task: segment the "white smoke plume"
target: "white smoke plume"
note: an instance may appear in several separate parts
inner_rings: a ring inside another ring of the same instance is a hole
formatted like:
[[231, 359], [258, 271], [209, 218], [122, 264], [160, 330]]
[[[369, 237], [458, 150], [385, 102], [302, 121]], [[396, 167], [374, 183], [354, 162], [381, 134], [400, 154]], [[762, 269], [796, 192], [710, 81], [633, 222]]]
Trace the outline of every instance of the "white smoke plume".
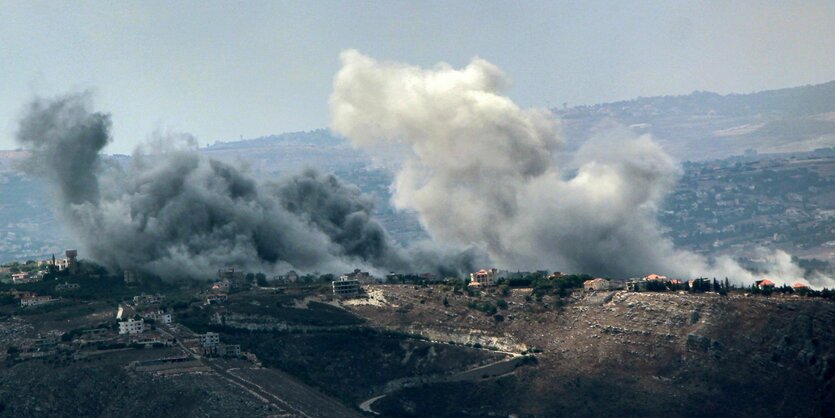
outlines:
[[[668, 238], [664, 237], [656, 221], [657, 209], [678, 179], [679, 167], [648, 135], [636, 136], [625, 128], [609, 127], [581, 148], [569, 165], [558, 167], [554, 157], [562, 142], [558, 123], [547, 110], [521, 108], [503, 94], [509, 80], [497, 67], [478, 57], [461, 70], [442, 63], [429, 70], [399, 63], [379, 62], [352, 49], [341, 53], [342, 67], [336, 76], [330, 101], [332, 129], [373, 155], [376, 149], [400, 145], [407, 154], [393, 185], [395, 207], [416, 211], [423, 226], [437, 243], [483, 248], [498, 266], [510, 269], [548, 268], [624, 278], [656, 272], [683, 278], [707, 276], [747, 283], [764, 276], [776, 282], [805, 282], [802, 270], [792, 263], [787, 253], [772, 253], [768, 271], [756, 276], [728, 257], [712, 260], [691, 252], [676, 249]], [[813, 285], [832, 285], [831, 279], [820, 278]]]

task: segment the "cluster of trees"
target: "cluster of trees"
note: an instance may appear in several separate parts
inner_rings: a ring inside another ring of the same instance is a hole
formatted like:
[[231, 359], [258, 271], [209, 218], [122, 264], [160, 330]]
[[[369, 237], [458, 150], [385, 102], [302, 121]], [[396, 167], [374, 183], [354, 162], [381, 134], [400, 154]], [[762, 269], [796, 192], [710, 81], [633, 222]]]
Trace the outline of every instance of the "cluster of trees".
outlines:
[[797, 294], [809, 297], [817, 297], [829, 300], [835, 300], [835, 289], [825, 288], [821, 290], [816, 290], [809, 288], [802, 288], [796, 289], [785, 284], [781, 286], [767, 287], [761, 289], [753, 284], [748, 288], [743, 289], [753, 294], [770, 295], [775, 293], [784, 294]]
[[830, 300], [835, 299], [835, 289], [831, 289], [825, 288], [821, 290], [815, 290], [808, 288], [802, 288], [796, 289], [786, 284], [779, 286], [768, 286], [761, 288], [754, 283], [747, 287], [733, 285], [727, 277], [722, 280], [703, 278], [699, 278], [692, 281], [683, 281], [679, 283], [674, 283], [670, 281], [660, 281], [654, 280], [646, 282], [647, 286], [646, 290], [655, 292], [672, 291], [686, 291], [690, 293], [694, 293], [715, 292], [721, 295], [725, 295], [731, 292], [741, 291], [759, 295], [770, 295], [775, 293], [786, 294], [798, 294], [803, 296], [818, 297]]
[[690, 293], [701, 293], [713, 291], [723, 295], [727, 294], [733, 287], [727, 278], [722, 281], [715, 279], [699, 278], [692, 281], [675, 281], [649, 280], [645, 281], [647, 291], [657, 292], [674, 291], [686, 291]]
[[574, 275], [566, 275], [552, 279], [538, 273], [532, 274], [531, 286], [533, 289], [533, 294], [539, 296], [549, 294], [555, 294], [561, 297], [567, 296], [575, 289], [582, 288], [584, 282], [593, 278], [587, 274]]

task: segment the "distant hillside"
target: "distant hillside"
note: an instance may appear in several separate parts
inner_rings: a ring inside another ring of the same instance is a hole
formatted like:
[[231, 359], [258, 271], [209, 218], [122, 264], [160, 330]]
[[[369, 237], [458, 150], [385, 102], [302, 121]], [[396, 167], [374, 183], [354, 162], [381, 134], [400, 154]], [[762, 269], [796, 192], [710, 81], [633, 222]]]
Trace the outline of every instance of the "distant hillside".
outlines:
[[562, 111], [554, 110], [563, 117], [573, 118], [598, 111], [614, 111], [622, 115], [642, 116], [673, 115], [701, 115], [748, 116], [773, 115], [784, 117], [797, 117], [810, 116], [835, 111], [835, 80], [823, 84], [772, 90], [746, 94], [735, 94], [721, 95], [713, 92], [697, 91], [688, 95], [670, 96], [640, 97], [632, 100], [586, 106], [581, 106]]
[[735, 94], [723, 95], [707, 92], [697, 92], [683, 96], [663, 96], [564, 109], [554, 109], [554, 113], [562, 119], [570, 151], [576, 148], [594, 134], [595, 128], [605, 121], [612, 121], [631, 126], [636, 132], [653, 134], [667, 151], [680, 160], [703, 160], [719, 158], [755, 151], [762, 153], [783, 152], [803, 152], [835, 145], [835, 80], [824, 84], [767, 91], [749, 94]]
[[328, 130], [321, 129], [316, 131], [287, 133], [237, 141], [217, 142], [202, 149], [201, 152], [212, 158], [232, 163], [244, 162], [253, 173], [260, 176], [269, 177], [299, 171], [309, 167], [317, 167], [326, 172], [332, 172], [366, 165], [369, 160], [363, 153], [353, 148], [347, 141], [333, 136]]

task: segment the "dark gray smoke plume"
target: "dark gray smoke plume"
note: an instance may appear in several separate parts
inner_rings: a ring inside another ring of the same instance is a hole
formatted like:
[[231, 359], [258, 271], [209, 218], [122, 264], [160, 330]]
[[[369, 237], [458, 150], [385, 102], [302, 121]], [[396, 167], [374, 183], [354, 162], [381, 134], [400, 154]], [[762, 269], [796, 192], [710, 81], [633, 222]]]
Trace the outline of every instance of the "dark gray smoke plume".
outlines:
[[[423, 226], [436, 242], [477, 247], [486, 251], [499, 267], [514, 269], [548, 268], [618, 277], [642, 276], [653, 272], [683, 278], [700, 276], [723, 277], [750, 284], [756, 277], [728, 257], [711, 260], [697, 254], [675, 248], [658, 227], [655, 214], [678, 177], [677, 164], [648, 136], [636, 136], [624, 128], [604, 129], [599, 136], [585, 145], [567, 168], [556, 165], [555, 151], [562, 145], [558, 123], [547, 110], [521, 108], [501, 93], [509, 81], [496, 66], [477, 58], [460, 71], [442, 63], [429, 70], [399, 63], [379, 62], [356, 51], [345, 51], [330, 100], [332, 129], [372, 154], [382, 148], [396, 146], [406, 158], [394, 181], [394, 205], [417, 212]], [[770, 262], [765, 276], [779, 283], [804, 281], [802, 271], [785, 252], [775, 251], [762, 256]], [[813, 284], [818, 286], [835, 284], [830, 278], [818, 277]]]
[[[380, 224], [372, 218], [373, 203], [355, 187], [344, 185], [334, 177], [310, 171], [280, 182], [261, 185], [231, 166], [204, 157], [191, 150], [174, 149], [150, 155], [137, 154], [128, 167], [103, 163], [99, 153], [110, 140], [110, 118], [106, 114], [91, 112], [89, 95], [65, 96], [56, 100], [37, 100], [27, 107], [17, 137], [21, 144], [32, 151], [34, 172], [48, 180], [55, 190], [64, 220], [93, 258], [110, 267], [145, 271], [165, 277], [208, 277], [220, 267], [234, 265], [267, 271], [295, 268], [304, 271], [318, 270], [335, 272], [361, 267], [384, 271], [414, 271], [457, 272], [471, 268], [471, 254], [465, 252], [450, 258], [416, 248], [407, 250], [395, 244]], [[174, 137], [171, 141], [193, 144], [191, 137]]]

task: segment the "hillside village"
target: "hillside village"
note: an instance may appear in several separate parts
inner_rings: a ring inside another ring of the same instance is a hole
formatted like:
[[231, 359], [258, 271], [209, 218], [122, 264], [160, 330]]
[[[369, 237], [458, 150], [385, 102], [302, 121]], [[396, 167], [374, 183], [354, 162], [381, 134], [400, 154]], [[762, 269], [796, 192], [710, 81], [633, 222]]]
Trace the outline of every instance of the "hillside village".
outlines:
[[[136, 270], [115, 275], [69, 249], [59, 258], [3, 265], [0, 280], [0, 311], [3, 375], [13, 379], [33, 379], [26, 371], [47, 367], [59, 372], [84, 365], [102, 373], [114, 373], [118, 366], [129, 384], [145, 385], [158, 380], [164, 386], [182, 388], [187, 380], [213, 394], [212, 407], [228, 412], [247, 404], [246, 415], [307, 414], [311, 408], [326, 408], [331, 416], [385, 415], [390, 416], [458, 416], [462, 411], [446, 401], [438, 403], [438, 410], [410, 409], [413, 404], [439, 387], [457, 394], [467, 381], [480, 391], [492, 391], [499, 382], [516, 382], [506, 388], [515, 392], [524, 381], [536, 385], [552, 373], [579, 373], [580, 365], [555, 369], [553, 361], [578, 347], [564, 338], [621, 338], [639, 358], [652, 354], [637, 341], [651, 337], [666, 341], [664, 350], [683, 350], [697, 356], [730, 355], [737, 343], [715, 333], [729, 325], [729, 312], [745, 312], [777, 320], [791, 313], [814, 309], [812, 334], [788, 343], [789, 351], [807, 337], [818, 342], [793, 355], [814, 357], [802, 367], [785, 363], [784, 353], [776, 363], [830, 386], [835, 369], [835, 349], [832, 345], [833, 290], [808, 288], [801, 283], [785, 283], [777, 277], [744, 287], [735, 286], [731, 280], [707, 278], [677, 279], [654, 273], [635, 279], [619, 280], [548, 271], [510, 272], [488, 267], [461, 277], [441, 277], [430, 273], [374, 275], [359, 269], [341, 274], [302, 274], [292, 271], [271, 277], [222, 265], [215, 276], [202, 281], [168, 282]], [[481, 404], [462, 395], [460, 408], [477, 415], [488, 410], [534, 416], [539, 413], [520, 405]], [[674, 324], [650, 322], [639, 326], [646, 331], [630, 330], [641, 315], [654, 315], [660, 309], [684, 310]], [[35, 409], [64, 408], [74, 402], [61, 398], [50, 405], [26, 403], [4, 405], [17, 415], [27, 415]], [[569, 325], [564, 336], [536, 333]], [[817, 409], [834, 400], [825, 396], [808, 405]], [[339, 352], [349, 340], [361, 351]], [[207, 406], [195, 400], [187, 409], [191, 413]], [[356, 369], [365, 367], [380, 369], [373, 376]], [[140, 401], [124, 393], [127, 405]], [[606, 348], [617, 358], [622, 348]], [[780, 338], [761, 329], [767, 339]], [[308, 348], [325, 356], [311, 357]], [[284, 385], [299, 389], [288, 394]]]

